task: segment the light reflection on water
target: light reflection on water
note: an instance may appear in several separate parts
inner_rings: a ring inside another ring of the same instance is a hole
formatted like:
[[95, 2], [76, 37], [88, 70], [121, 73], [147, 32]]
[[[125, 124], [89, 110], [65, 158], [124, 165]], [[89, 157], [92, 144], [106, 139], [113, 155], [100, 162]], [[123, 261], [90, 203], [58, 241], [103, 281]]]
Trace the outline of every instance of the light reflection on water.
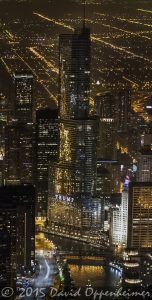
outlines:
[[74, 281], [76, 286], [79, 287], [85, 287], [90, 279], [91, 283], [94, 287], [98, 287], [101, 282], [104, 281], [105, 275], [105, 269], [104, 271], [103, 267], [95, 266], [83, 266], [73, 265], [69, 264], [69, 267], [71, 271], [71, 276]]
[[[102, 288], [108, 290], [110, 290], [117, 287], [120, 281], [120, 274], [117, 270], [113, 269], [108, 269], [108, 270], [101, 266], [97, 266], [76, 264], [69, 264], [69, 267], [71, 271], [71, 276], [75, 283], [75, 286], [79, 288], [80, 287], [85, 288], [87, 283], [89, 279], [90, 280], [93, 287], [101, 289]], [[68, 239], [55, 236], [47, 235], [48, 238], [56, 245], [58, 250], [63, 251], [63, 250], [68, 252], [67, 253], [72, 251], [73, 255], [79, 250], [80, 252], [85, 249], [85, 251], [86, 255], [92, 251], [88, 245], [82, 243], [77, 241], [75, 241]]]
[[69, 267], [71, 272], [71, 276], [75, 283], [75, 286], [78, 287], [86, 287], [87, 283], [88, 285], [88, 280], [90, 280], [92, 286], [96, 288], [108, 288], [110, 289], [115, 287], [119, 284], [120, 280], [120, 273], [116, 270], [112, 269], [106, 270], [101, 266], [91, 266], [81, 265], [83, 266], [69, 264]]

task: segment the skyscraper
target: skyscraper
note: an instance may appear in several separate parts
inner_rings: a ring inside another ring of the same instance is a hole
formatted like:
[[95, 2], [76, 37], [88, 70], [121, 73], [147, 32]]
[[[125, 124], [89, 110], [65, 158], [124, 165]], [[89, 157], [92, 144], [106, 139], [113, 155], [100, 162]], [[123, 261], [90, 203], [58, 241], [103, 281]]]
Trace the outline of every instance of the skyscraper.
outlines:
[[91, 52], [91, 45], [90, 32], [89, 28], [84, 27], [75, 31], [74, 34], [66, 34], [60, 35], [59, 44], [59, 52], [60, 56], [59, 61], [59, 68], [60, 76], [59, 74], [60, 94], [60, 118], [65, 120], [66, 119], [83, 119], [88, 118], [89, 114], [90, 88], [90, 74]]
[[29, 72], [23, 71], [21, 72], [16, 72], [13, 77], [14, 87], [14, 95], [11, 96], [14, 100], [13, 115], [14, 115], [12, 119], [6, 127], [5, 146], [6, 155], [5, 159], [6, 173], [6, 181], [9, 185], [16, 182], [25, 183], [33, 183], [34, 179], [34, 137], [33, 114], [33, 75]]
[[118, 193], [120, 192], [120, 188], [121, 170], [121, 166], [119, 162], [115, 160], [98, 159], [97, 164], [97, 194], [100, 195], [109, 195], [109, 196], [114, 193]]
[[[84, 26], [82, 29], [77, 30], [72, 34], [61, 35], [59, 44], [60, 52], [60, 70], [59, 74], [60, 90], [60, 148], [59, 163], [50, 167], [50, 214], [53, 215], [53, 223], [58, 223], [62, 224], [61, 219], [62, 219], [65, 226], [91, 227], [93, 201], [92, 197], [95, 195], [96, 187], [96, 168], [97, 152], [98, 120], [94, 117], [91, 118], [89, 113], [90, 91], [90, 71], [91, 51], [90, 30]], [[64, 217], [61, 218], [61, 211]]]
[[150, 149], [142, 149], [140, 152], [139, 156], [138, 167], [138, 181], [141, 182], [152, 182], [152, 150]]
[[115, 160], [116, 158], [116, 123], [115, 118], [100, 118], [99, 133], [99, 142], [98, 157], [109, 160]]
[[7, 183], [10, 184], [17, 182], [24, 183], [33, 183], [34, 179], [34, 131], [33, 124], [23, 123], [13, 122], [13, 123], [6, 126], [5, 151], [6, 150], [5, 162], [6, 170], [5, 178]]
[[97, 110], [97, 115], [98, 115], [100, 119], [99, 126], [99, 137], [98, 154], [98, 158], [106, 159], [111, 160], [115, 160], [116, 158], [116, 146], [115, 148], [116, 142], [116, 124], [117, 126], [116, 117], [116, 105], [114, 97], [112, 93], [107, 91], [108, 92], [104, 92], [97, 94], [96, 99], [98, 109]]
[[14, 285], [16, 280], [17, 272], [19, 272], [22, 266], [26, 267], [30, 270], [32, 261], [35, 257], [35, 191], [33, 186], [27, 185], [22, 185], [18, 186], [9, 186], [1, 187], [0, 190], [1, 199], [0, 204], [0, 238], [1, 242], [0, 251], [0, 265], [1, 285], [5, 287]]
[[48, 174], [49, 172], [48, 167], [50, 162], [57, 162], [59, 153], [59, 127], [58, 114], [58, 110], [51, 110], [47, 108], [36, 112], [36, 118], [36, 177], [37, 199], [37, 207], [36, 212], [37, 216], [42, 217], [47, 217], [48, 197]]
[[96, 98], [98, 105], [97, 113], [100, 117], [99, 136], [98, 158], [100, 158], [113, 160], [117, 159], [117, 154], [116, 147], [117, 139], [119, 140], [121, 132], [124, 139], [124, 132], [127, 132], [129, 121], [129, 114], [131, 110], [131, 97], [129, 89], [123, 89], [121, 90], [113, 90], [104, 92], [97, 94]]
[[97, 114], [102, 118], [112, 118], [116, 119], [115, 118], [117, 110], [115, 101], [114, 94], [113, 95], [112, 91], [106, 91], [97, 94], [95, 100], [96, 100], [97, 110]]
[[14, 106], [15, 118], [18, 122], [27, 123], [32, 123], [33, 117], [33, 74], [28, 71], [16, 72], [14, 75], [14, 83], [15, 93]]
[[111, 240], [112, 244], [116, 244], [122, 246], [127, 246], [127, 242], [128, 226], [128, 188], [124, 188], [123, 192], [122, 190], [121, 203], [120, 205], [113, 209], [112, 214], [111, 235]]
[[8, 120], [8, 100], [4, 95], [3, 93], [0, 93], [0, 184], [1, 186], [4, 182], [5, 175], [5, 163], [4, 165], [5, 159], [5, 130]]
[[143, 133], [141, 136], [141, 148], [143, 149], [147, 149], [148, 150], [149, 148], [149, 151], [152, 147], [152, 134], [150, 133]]
[[130, 89], [121, 89], [123, 90], [116, 91], [115, 95], [116, 111], [117, 115], [116, 115], [118, 127], [118, 131], [123, 132], [125, 132], [129, 123], [130, 114], [131, 108], [131, 93]]
[[[60, 147], [60, 162], [66, 163], [66, 165], [75, 165], [75, 169], [77, 180], [77, 184], [76, 193], [84, 193], [93, 194], [95, 190], [96, 157], [97, 121], [95, 118], [90, 118], [89, 112], [90, 90], [90, 75], [91, 51], [90, 30], [84, 26], [82, 29], [77, 30], [71, 35], [60, 35], [60, 93], [60, 122], [61, 126], [60, 135], [61, 142]], [[67, 54], [69, 58], [67, 59]]]
[[136, 182], [130, 184], [129, 201], [128, 208], [129, 206], [128, 215], [128, 247], [132, 247], [140, 250], [143, 249], [151, 249], [152, 247], [152, 183], [148, 182]]

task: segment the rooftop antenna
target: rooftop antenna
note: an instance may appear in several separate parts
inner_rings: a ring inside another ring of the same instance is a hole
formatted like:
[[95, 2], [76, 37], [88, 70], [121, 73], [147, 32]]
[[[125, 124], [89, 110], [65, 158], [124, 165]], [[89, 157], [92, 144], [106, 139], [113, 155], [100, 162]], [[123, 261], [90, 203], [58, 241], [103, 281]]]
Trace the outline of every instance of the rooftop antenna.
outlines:
[[84, 0], [83, 7], [83, 28], [85, 28], [86, 22], [86, 0]]

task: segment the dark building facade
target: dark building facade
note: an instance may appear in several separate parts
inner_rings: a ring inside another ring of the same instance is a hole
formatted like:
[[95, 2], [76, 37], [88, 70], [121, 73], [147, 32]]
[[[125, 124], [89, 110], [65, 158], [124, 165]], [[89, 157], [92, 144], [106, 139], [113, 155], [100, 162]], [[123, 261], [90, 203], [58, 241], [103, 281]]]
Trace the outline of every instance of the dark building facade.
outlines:
[[55, 162], [58, 160], [59, 150], [59, 129], [58, 110], [51, 110], [47, 108], [36, 112], [36, 137], [35, 141], [36, 149], [36, 182], [37, 198], [36, 215], [39, 217], [47, 217], [48, 197], [48, 168], [50, 162]]
[[74, 34], [66, 34], [60, 35], [59, 44], [59, 55], [60, 53], [59, 62], [59, 68], [60, 100], [60, 119], [84, 119], [88, 117], [89, 113], [90, 84], [90, 75], [91, 53], [91, 48], [90, 29], [84, 27], [75, 31]]
[[123, 89], [119, 90], [115, 90], [107, 91], [100, 93], [98, 93], [95, 99], [97, 104], [96, 103], [97, 108], [96, 111], [98, 116], [100, 117], [99, 136], [98, 157], [105, 159], [113, 160], [117, 159], [117, 149], [116, 145], [119, 140], [119, 135], [122, 134], [124, 139], [124, 132], [127, 133], [128, 127], [130, 123], [131, 101], [131, 93], [129, 89]]
[[34, 129], [33, 124], [23, 124], [16, 122], [13, 123], [6, 126], [5, 145], [5, 153], [6, 151], [5, 160], [5, 166], [6, 170], [5, 175], [5, 179], [6, 183], [11, 184], [16, 183], [14, 182], [23, 183], [31, 183], [31, 185], [34, 181], [34, 156], [35, 158], [34, 149]]
[[18, 186], [9, 186], [1, 187], [0, 190], [1, 199], [0, 204], [0, 238], [1, 242], [0, 249], [0, 267], [1, 285], [5, 287], [6, 286], [10, 286], [15, 284], [17, 274], [23, 265], [30, 270], [32, 259], [34, 262], [35, 256], [35, 189], [30, 185], [20, 185]]
[[8, 124], [8, 117], [9, 113], [8, 106], [8, 99], [6, 97], [3, 93], [0, 93], [0, 184], [1, 186], [4, 182], [5, 176], [4, 177], [5, 171], [5, 163], [4, 165], [5, 157], [5, 137], [6, 131], [5, 133], [7, 122]]

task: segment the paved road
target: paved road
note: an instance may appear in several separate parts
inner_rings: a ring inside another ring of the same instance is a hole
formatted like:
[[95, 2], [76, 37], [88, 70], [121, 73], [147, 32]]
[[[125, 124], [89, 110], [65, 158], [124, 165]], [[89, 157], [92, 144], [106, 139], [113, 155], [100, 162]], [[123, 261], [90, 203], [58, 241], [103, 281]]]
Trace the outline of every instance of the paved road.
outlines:
[[40, 255], [42, 256], [38, 256], [37, 259], [39, 262], [39, 271], [34, 277], [29, 280], [29, 287], [27, 287], [25, 291], [25, 289], [23, 289], [23, 293], [20, 293], [20, 295], [19, 299], [30, 300], [36, 299], [41, 300], [45, 298], [45, 294], [46, 294], [49, 288], [49, 287], [53, 286], [54, 281], [54, 277], [57, 273], [58, 271], [56, 263], [54, 259], [55, 258], [51, 258], [44, 255]]

